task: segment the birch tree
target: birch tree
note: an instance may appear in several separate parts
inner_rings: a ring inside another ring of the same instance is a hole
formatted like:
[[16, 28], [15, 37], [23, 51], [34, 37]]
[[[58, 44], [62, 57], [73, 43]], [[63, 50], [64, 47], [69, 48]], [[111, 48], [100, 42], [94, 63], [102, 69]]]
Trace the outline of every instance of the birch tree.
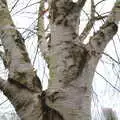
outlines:
[[103, 111], [105, 119], [106, 120], [118, 120], [115, 112], [110, 108], [104, 108]]
[[69, 0], [51, 0], [47, 1], [49, 6], [50, 33], [49, 42], [46, 41], [43, 25], [44, 21], [42, 16], [45, 11], [44, 6], [44, 1], [40, 1], [40, 8], [38, 20], [38, 40], [41, 44], [42, 52], [47, 63], [50, 71], [50, 76], [48, 89], [45, 91], [42, 90], [42, 86], [40, 80], [37, 76], [35, 71], [34, 71], [24, 44], [24, 39], [20, 33], [16, 28], [13, 22], [9, 12], [6, 0], [0, 0], [0, 36], [2, 43], [1, 45], [4, 47], [4, 53], [1, 54], [4, 64], [5, 68], [9, 70], [9, 74], [7, 80], [0, 79], [0, 88], [3, 92], [8, 98], [14, 106], [17, 113], [22, 120], [91, 120], [91, 93], [92, 81], [97, 64], [106, 46], [116, 33], [118, 29], [118, 25], [120, 18], [119, 11], [120, 13], [120, 1], [117, 0], [114, 6], [109, 15], [105, 17], [104, 23], [97, 32], [95, 32], [93, 36], [91, 36], [88, 43], [84, 45], [84, 41], [87, 36], [92, 28], [95, 21], [100, 19], [104, 19], [104, 16], [95, 16], [95, 7], [94, 0], [91, 0], [91, 17], [83, 31], [79, 36], [80, 14], [87, 0], [79, 0], [75, 1]]

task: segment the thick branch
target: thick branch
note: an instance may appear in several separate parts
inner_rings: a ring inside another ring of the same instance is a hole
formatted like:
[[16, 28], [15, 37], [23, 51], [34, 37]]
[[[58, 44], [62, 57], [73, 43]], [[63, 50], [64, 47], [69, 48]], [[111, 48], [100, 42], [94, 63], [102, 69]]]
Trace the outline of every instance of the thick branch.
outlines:
[[38, 20], [38, 40], [41, 44], [41, 39], [43, 38], [44, 32], [44, 5], [45, 1], [43, 0], [41, 0], [39, 9]]
[[42, 120], [42, 115], [43, 111], [42, 106], [42, 101], [41, 96], [42, 92], [38, 91], [39, 92], [35, 91], [30, 91], [32, 90], [23, 85], [18, 82], [10, 80], [6, 81], [5, 81], [1, 79], [0, 80], [0, 88], [3, 92], [8, 98], [11, 102], [13, 106], [14, 106], [17, 113], [21, 119], [22, 120], [34, 120], [32, 119], [39, 120], [37, 119]]
[[[1, 0], [0, 3], [0, 37], [5, 50], [5, 55], [4, 59], [5, 67], [7, 67], [9, 71], [9, 78], [18, 82], [21, 84], [25, 85], [29, 88], [34, 89], [34, 88], [40, 90], [40, 86], [38, 87], [36, 84], [36, 74], [33, 70], [33, 68], [31, 64], [24, 44], [24, 40], [21, 35], [16, 29], [14, 25], [9, 12], [8, 9], [7, 5], [5, 0]], [[39, 84], [40, 85], [40, 81], [37, 81]]]
[[67, 1], [69, 0], [61, 0], [63, 1], [59, 0], [55, 1], [56, 0], [52, 0], [51, 4], [50, 5], [50, 13], [51, 23], [53, 23], [57, 25], [61, 25], [60, 24], [66, 27], [69, 27], [73, 29], [75, 33], [77, 33], [78, 35], [79, 23], [80, 13], [86, 1], [87, 0], [80, 0], [76, 3], [75, 3], [71, 0]]
[[101, 28], [100, 26], [100, 30], [96, 32], [93, 36], [94, 37], [91, 37], [89, 44], [90, 49], [95, 52], [97, 53], [97, 52], [101, 53], [103, 51], [107, 44], [113, 37], [117, 32], [118, 27], [117, 26], [117, 25], [120, 20], [119, 14], [120, 12], [119, 6], [120, 2], [116, 2], [115, 5], [112, 10], [109, 16], [108, 17], [108, 18], [105, 22]]
[[108, 43], [110, 39], [111, 40], [116, 33], [117, 31], [117, 26], [114, 22], [108, 23], [110, 22], [106, 22], [100, 29], [97, 33], [95, 33], [93, 37], [91, 37], [89, 45], [90, 49], [90, 51], [94, 52], [97, 56], [97, 54], [98, 52], [100, 56], [100, 52], [101, 54], [102, 52]]
[[39, 9], [38, 20], [38, 49], [40, 45], [40, 49], [43, 55], [45, 56], [45, 54], [46, 54], [48, 49], [47, 40], [45, 39], [45, 35], [44, 22], [44, 16], [45, 12], [47, 12], [44, 7], [44, 5], [45, 1], [43, 0], [41, 0]]

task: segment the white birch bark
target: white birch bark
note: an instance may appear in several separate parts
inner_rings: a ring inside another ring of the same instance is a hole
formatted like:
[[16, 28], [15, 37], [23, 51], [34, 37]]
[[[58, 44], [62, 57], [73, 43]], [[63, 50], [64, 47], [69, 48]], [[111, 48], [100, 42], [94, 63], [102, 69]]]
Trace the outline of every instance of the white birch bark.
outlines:
[[[71, 0], [49, 0], [50, 9], [49, 7], [50, 14], [50, 18], [51, 40], [49, 46], [48, 53], [45, 57], [48, 61], [50, 72], [50, 76], [49, 87], [47, 91], [42, 91], [39, 79], [37, 77], [35, 72], [34, 72], [24, 45], [24, 40], [21, 35], [16, 29], [13, 23], [7, 7], [7, 4], [5, 0], [0, 0], [0, 34], [1, 40], [5, 50], [5, 57], [3, 58], [6, 68], [8, 68], [9, 72], [8, 80], [6, 81], [0, 79], [0, 88], [9, 99], [14, 106], [18, 114], [22, 120], [84, 120], [90, 120], [91, 118], [90, 112], [91, 106], [91, 89], [92, 81], [95, 69], [99, 59], [103, 51], [107, 44], [113, 37], [117, 31], [117, 25], [120, 19], [119, 14], [120, 8], [119, 10], [120, 1], [117, 1], [111, 13], [105, 23], [100, 29], [99, 31], [94, 34], [91, 38], [89, 44], [85, 45], [80, 41], [78, 33], [79, 25], [80, 13], [86, 1], [87, 0], [79, 0], [75, 3]], [[44, 49], [46, 49], [46, 45]]]
[[91, 93], [92, 81], [95, 69], [99, 59], [104, 49], [108, 43], [113, 37], [117, 31], [117, 24], [120, 19], [119, 19], [118, 15], [118, 11], [116, 11], [117, 5], [120, 3], [116, 3], [110, 15], [103, 26], [101, 27], [99, 31], [94, 34], [92, 38], [91, 36], [90, 42], [86, 45], [82, 44], [79, 39], [78, 32], [78, 24], [80, 12], [82, 8], [84, 5], [85, 1], [79, 0], [78, 2], [74, 3], [72, 1], [62, 0], [52, 0], [50, 4], [51, 4], [50, 9], [50, 17], [51, 17], [50, 21], [51, 27], [51, 40], [48, 58], [48, 63], [50, 67], [50, 76], [49, 89], [47, 90], [47, 94], [46, 103], [49, 107], [55, 110], [62, 116], [64, 120], [90, 120], [91, 118], [91, 114], [90, 110], [91, 106]]
[[41, 87], [39, 78], [37, 77], [35, 71], [34, 73], [33, 68], [31, 64], [24, 44], [24, 40], [19, 32], [18, 32], [13, 23], [9, 12], [8, 9], [6, 0], [0, 0], [0, 36], [5, 52], [3, 59], [5, 67], [9, 70], [8, 80], [6, 81], [5, 81], [1, 79], [0, 84], [1, 82], [0, 87], [1, 89], [11, 102], [15, 108], [16, 111], [22, 120], [31, 120], [36, 119], [34, 120], [42, 119], [42, 106], [40, 97], [42, 93], [41, 92], [42, 88]]

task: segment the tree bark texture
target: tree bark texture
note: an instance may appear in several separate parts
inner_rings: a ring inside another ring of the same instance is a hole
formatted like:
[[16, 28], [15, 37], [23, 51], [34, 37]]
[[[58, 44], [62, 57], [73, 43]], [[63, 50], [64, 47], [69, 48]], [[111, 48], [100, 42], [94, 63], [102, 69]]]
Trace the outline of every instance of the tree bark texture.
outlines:
[[[29, 59], [24, 43], [24, 40], [19, 32], [18, 32], [13, 23], [5, 0], [0, 0], [0, 34], [1, 40], [5, 50], [5, 53], [3, 53], [3, 59], [5, 67], [9, 70], [9, 75], [7, 81], [0, 79], [0, 88], [9, 99], [15, 108], [18, 114], [22, 120], [91, 120], [91, 93], [92, 81], [95, 69], [99, 59], [103, 51], [107, 44], [113, 37], [117, 31], [117, 24], [119, 20], [118, 14], [120, 10], [118, 9], [120, 2], [118, 1], [115, 5], [108, 18], [105, 22], [100, 28], [90, 39], [89, 43], [86, 45], [80, 40], [82, 39], [79, 35], [79, 27], [80, 13], [84, 5], [87, 0], [79, 0], [75, 3], [71, 0], [49, 0], [50, 33], [51, 39], [50, 37], [49, 45], [42, 46], [42, 50], [48, 53], [43, 55], [48, 63], [50, 74], [49, 86], [46, 91], [42, 91], [42, 87], [39, 79], [34, 71]], [[44, 42], [45, 36], [43, 31], [39, 27], [43, 26], [43, 18], [40, 18], [38, 23], [38, 39], [41, 40], [41, 44]]]

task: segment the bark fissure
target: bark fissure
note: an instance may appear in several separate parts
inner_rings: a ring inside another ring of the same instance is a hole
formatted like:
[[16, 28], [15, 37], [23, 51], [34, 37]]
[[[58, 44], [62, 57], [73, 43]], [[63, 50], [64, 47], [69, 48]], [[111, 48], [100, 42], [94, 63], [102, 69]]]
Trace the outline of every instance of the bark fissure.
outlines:
[[64, 120], [62, 116], [63, 115], [58, 114], [60, 113], [55, 110], [51, 108], [47, 105], [45, 101], [46, 101], [46, 93], [47, 92], [43, 91], [40, 97], [41, 97], [42, 103], [43, 114], [42, 112], [43, 116], [43, 120]]

